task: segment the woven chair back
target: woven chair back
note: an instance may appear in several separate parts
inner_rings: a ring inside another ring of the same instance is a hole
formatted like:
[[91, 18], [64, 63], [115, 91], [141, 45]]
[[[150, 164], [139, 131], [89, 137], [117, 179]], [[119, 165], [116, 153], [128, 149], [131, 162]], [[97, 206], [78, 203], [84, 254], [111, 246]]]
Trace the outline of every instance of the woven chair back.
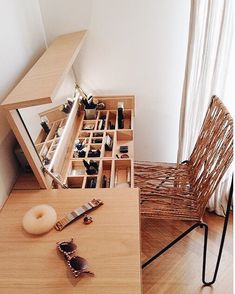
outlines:
[[233, 160], [233, 121], [231, 116], [223, 104], [218, 97], [214, 96], [212, 99], [208, 109], [198, 138], [193, 151], [189, 159], [189, 165], [191, 165], [190, 177], [191, 187], [197, 198], [198, 203], [199, 215], [203, 215], [206, 206], [209, 199], [212, 195], [221, 179]]

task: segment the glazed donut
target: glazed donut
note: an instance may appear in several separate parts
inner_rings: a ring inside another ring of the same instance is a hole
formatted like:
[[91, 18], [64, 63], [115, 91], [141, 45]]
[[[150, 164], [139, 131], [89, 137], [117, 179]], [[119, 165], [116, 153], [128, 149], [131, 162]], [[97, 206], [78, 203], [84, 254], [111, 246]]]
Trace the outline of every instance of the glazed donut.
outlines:
[[37, 235], [45, 233], [52, 229], [56, 222], [57, 218], [56, 212], [53, 207], [43, 204], [42, 205], [38, 205], [33, 207], [29, 210], [28, 210], [24, 216], [22, 221], [23, 227], [28, 233]]

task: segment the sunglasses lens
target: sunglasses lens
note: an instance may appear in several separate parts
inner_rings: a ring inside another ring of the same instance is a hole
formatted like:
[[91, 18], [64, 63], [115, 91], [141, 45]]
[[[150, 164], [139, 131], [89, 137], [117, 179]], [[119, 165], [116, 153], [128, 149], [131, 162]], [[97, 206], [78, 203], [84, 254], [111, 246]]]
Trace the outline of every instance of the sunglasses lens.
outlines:
[[61, 242], [59, 246], [62, 251], [68, 253], [72, 252], [77, 248], [76, 244], [75, 244], [71, 242]]
[[83, 271], [87, 269], [87, 262], [84, 258], [77, 256], [73, 257], [69, 260], [70, 265], [74, 270], [79, 271]]

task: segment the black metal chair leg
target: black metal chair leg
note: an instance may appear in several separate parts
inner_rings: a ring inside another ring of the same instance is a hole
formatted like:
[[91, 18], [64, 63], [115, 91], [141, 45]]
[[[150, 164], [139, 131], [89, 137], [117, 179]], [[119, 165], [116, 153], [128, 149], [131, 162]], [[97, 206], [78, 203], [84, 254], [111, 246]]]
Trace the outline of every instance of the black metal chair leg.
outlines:
[[224, 244], [229, 218], [230, 209], [232, 201], [233, 191], [233, 176], [232, 179], [231, 186], [230, 190], [229, 195], [226, 212], [223, 229], [221, 239], [218, 255], [216, 265], [214, 274], [213, 278], [210, 282], [206, 282], [206, 277], [205, 279], [206, 273], [206, 259], [207, 247], [208, 231], [208, 227], [206, 224], [202, 223], [202, 227], [203, 225], [205, 229], [204, 240], [203, 260], [202, 278], [202, 282], [203, 282], [205, 286], [209, 286], [213, 284], [216, 280], [222, 254]]
[[166, 251], [172, 247], [175, 244], [183, 238], [193, 230], [199, 226], [203, 225], [202, 224], [201, 222], [197, 222], [179, 236], [165, 247], [155, 254], [142, 264], [142, 269], [143, 269], [152, 262]]
[[206, 266], [207, 254], [207, 249], [208, 233], [208, 225], [204, 223], [202, 223], [200, 227], [203, 228], [204, 226], [204, 241], [203, 254], [203, 258], [202, 275], [202, 280], [205, 285]]
[[207, 250], [208, 230], [208, 226], [207, 224], [202, 222], [198, 222], [193, 225], [187, 230], [174, 240], [165, 247], [142, 264], [142, 269], [143, 269], [166, 251], [183, 238], [193, 230], [198, 227], [198, 226], [202, 228], [204, 227], [204, 237], [203, 258], [202, 279], [202, 281], [205, 286], [209, 286], [213, 284], [216, 280], [222, 254], [225, 239], [227, 228], [229, 218], [229, 214], [232, 201], [233, 191], [233, 179], [232, 177], [231, 187], [228, 200], [226, 213], [224, 223], [221, 239], [220, 246], [217, 259], [215, 270], [213, 278], [210, 282], [206, 282], [205, 275], [206, 277], [206, 264]]

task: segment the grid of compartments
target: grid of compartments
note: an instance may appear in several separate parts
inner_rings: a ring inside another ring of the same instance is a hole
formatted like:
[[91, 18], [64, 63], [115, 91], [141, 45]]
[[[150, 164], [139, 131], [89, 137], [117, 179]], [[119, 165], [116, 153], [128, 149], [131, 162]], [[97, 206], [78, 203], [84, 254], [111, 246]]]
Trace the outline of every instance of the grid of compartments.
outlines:
[[[67, 183], [70, 188], [109, 188], [134, 187], [133, 170], [133, 158], [134, 154], [133, 139], [133, 109], [124, 109], [124, 129], [118, 129], [118, 112], [115, 110], [98, 110], [95, 118], [91, 120], [87, 120], [83, 111], [79, 129], [77, 133], [70, 159], [70, 164], [66, 175]], [[128, 150], [123, 150], [126, 152], [120, 152], [120, 146], [127, 146]]]
[[[67, 120], [67, 116], [63, 115], [64, 117], [59, 119], [54, 115], [55, 120], [51, 121], [48, 122], [48, 126], [50, 130], [48, 134], [43, 130], [41, 130], [35, 142], [35, 146], [38, 153], [42, 161], [45, 165], [49, 164], [52, 159], [58, 145], [62, 132]], [[58, 112], [59, 116], [62, 114]]]

